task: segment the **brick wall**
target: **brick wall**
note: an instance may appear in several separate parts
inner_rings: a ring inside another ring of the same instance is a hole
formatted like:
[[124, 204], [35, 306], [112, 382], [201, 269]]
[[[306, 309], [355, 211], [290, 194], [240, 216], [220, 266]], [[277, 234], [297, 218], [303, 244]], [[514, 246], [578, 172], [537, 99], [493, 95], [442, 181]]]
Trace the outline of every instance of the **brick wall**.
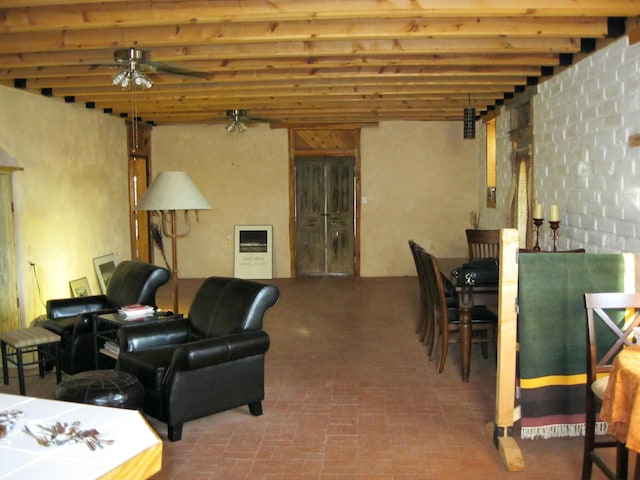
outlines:
[[[623, 37], [607, 47], [598, 51], [554, 77], [540, 84], [534, 100], [534, 183], [535, 201], [544, 204], [547, 212], [551, 204], [559, 204], [561, 225], [558, 245], [559, 249], [583, 247], [589, 252], [640, 252], [640, 147], [630, 148], [628, 141], [630, 135], [640, 133], [640, 44], [629, 46], [627, 37]], [[548, 237], [549, 231], [546, 223], [540, 237]], [[510, 170], [510, 166], [503, 165], [503, 171]]]

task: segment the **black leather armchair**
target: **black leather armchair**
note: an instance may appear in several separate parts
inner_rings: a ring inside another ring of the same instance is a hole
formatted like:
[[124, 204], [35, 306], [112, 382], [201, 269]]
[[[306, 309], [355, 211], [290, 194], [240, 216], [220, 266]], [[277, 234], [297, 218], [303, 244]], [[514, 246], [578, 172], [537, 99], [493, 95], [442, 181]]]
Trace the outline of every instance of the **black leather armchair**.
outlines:
[[92, 314], [115, 312], [122, 305], [140, 303], [156, 307], [156, 290], [170, 279], [170, 272], [164, 268], [139, 261], [124, 261], [118, 264], [108, 285], [106, 294], [83, 297], [47, 300], [47, 318], [41, 325], [61, 336], [60, 351], [61, 369], [69, 374], [95, 369], [95, 340], [93, 334]]
[[145, 387], [144, 413], [168, 424], [168, 436], [171, 441], [181, 440], [183, 422], [248, 404], [251, 415], [262, 415], [262, 401], [264, 397], [264, 357], [271, 343], [268, 334], [262, 330], [264, 313], [279, 300], [279, 291], [277, 287], [252, 281], [232, 278], [210, 277], [200, 287], [193, 301], [187, 318], [121, 328], [118, 333], [120, 354], [116, 368], [134, 374]]

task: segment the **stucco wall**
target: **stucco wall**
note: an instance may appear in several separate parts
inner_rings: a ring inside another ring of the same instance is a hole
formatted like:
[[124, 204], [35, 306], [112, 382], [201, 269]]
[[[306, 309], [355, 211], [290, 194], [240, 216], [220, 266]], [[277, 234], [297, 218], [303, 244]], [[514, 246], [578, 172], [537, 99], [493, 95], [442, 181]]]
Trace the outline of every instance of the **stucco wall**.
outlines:
[[214, 209], [199, 212], [199, 223], [191, 222], [191, 232], [178, 240], [178, 269], [182, 278], [201, 278], [212, 275], [233, 276], [234, 267], [234, 225], [268, 224], [273, 226], [274, 258], [273, 277], [290, 277], [288, 214], [289, 197], [288, 168], [288, 138], [286, 129], [271, 129], [266, 125], [252, 125], [247, 132], [227, 132], [222, 125], [200, 125], [196, 126], [159, 126], [153, 128], [152, 143], [153, 175], [163, 171], [181, 170], [187, 172]]
[[414, 239], [438, 258], [466, 257], [467, 249], [464, 229], [470, 228], [469, 213], [476, 209], [478, 140], [462, 140], [462, 122], [383, 122], [376, 128], [362, 129], [362, 194], [368, 201], [362, 205], [361, 222], [361, 272], [362, 276], [382, 276], [415, 275], [415, 270], [408, 248], [408, 239]]
[[[416, 275], [407, 242], [411, 237], [441, 257], [464, 257], [467, 253], [464, 231], [469, 225], [469, 212], [474, 209], [477, 185], [476, 141], [462, 141], [462, 125], [454, 122], [382, 122], [379, 127], [363, 129], [361, 139], [361, 174], [363, 202], [361, 212], [361, 276], [389, 276]], [[214, 274], [233, 275], [233, 229], [235, 224], [272, 224], [274, 228], [274, 277], [289, 277], [291, 272], [289, 239], [288, 142], [287, 131], [254, 124], [246, 133], [229, 133], [221, 126], [198, 126], [154, 127], [152, 138], [152, 150], [154, 173], [166, 170], [186, 170], [213, 206], [213, 210], [200, 212], [200, 224], [194, 224], [189, 235], [178, 240], [178, 264], [181, 277], [200, 277]]]
[[[87, 276], [93, 293], [100, 293], [92, 261], [93, 257], [116, 252], [119, 260], [130, 258], [128, 212], [126, 131], [123, 121], [97, 111], [28, 93], [0, 86], [0, 145], [24, 170], [12, 174], [19, 291], [22, 321], [28, 322], [45, 311], [44, 303], [48, 299], [70, 296], [68, 281]], [[36, 262], [35, 272], [29, 265], [29, 261]]]

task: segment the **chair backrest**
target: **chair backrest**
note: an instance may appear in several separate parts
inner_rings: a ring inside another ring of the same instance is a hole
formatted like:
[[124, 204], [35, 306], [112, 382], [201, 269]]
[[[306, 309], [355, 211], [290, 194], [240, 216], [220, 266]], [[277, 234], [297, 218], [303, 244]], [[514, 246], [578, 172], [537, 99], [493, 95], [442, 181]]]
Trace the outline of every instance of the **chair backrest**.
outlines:
[[420, 273], [419, 264], [419, 260], [417, 251], [419, 247], [420, 248], [421, 248], [416, 242], [410, 239], [408, 242], [409, 246], [416, 269], [417, 274], [420, 280], [421, 271]]
[[220, 277], [209, 277], [203, 283], [197, 292], [191, 304], [189, 312], [189, 320], [191, 324], [191, 333], [196, 338], [205, 338], [228, 335], [249, 330], [255, 331], [263, 329], [263, 318], [266, 311], [277, 303], [279, 296], [279, 291], [277, 287], [243, 279]]
[[110, 304], [114, 307], [139, 303], [146, 305], [157, 306], [156, 301], [156, 290], [170, 279], [170, 272], [166, 269], [162, 267], [143, 262], [135, 261], [123, 261], [117, 265], [107, 287], [106, 296]]
[[420, 291], [420, 297], [422, 302], [424, 302], [424, 292], [426, 285], [424, 275], [424, 269], [421, 264], [421, 260], [419, 252], [421, 250], [423, 250], [421, 246], [412, 240], [408, 240], [409, 246], [416, 269], [417, 276], [418, 276]]
[[500, 230], [490, 230], [469, 229], [465, 230], [468, 245], [469, 261], [472, 261], [485, 258], [499, 258]]
[[615, 293], [585, 293], [585, 299], [587, 330], [587, 384], [590, 385], [595, 380], [598, 373], [605, 373], [610, 371], [614, 358], [624, 345], [628, 346], [632, 344], [631, 338], [634, 327], [640, 325], [640, 293]]
[[428, 297], [429, 313], [430, 317], [437, 325], [444, 342], [448, 342], [448, 309], [447, 305], [444, 285], [442, 275], [435, 257], [424, 250], [419, 250], [421, 257], [425, 272], [427, 286], [426, 290]]

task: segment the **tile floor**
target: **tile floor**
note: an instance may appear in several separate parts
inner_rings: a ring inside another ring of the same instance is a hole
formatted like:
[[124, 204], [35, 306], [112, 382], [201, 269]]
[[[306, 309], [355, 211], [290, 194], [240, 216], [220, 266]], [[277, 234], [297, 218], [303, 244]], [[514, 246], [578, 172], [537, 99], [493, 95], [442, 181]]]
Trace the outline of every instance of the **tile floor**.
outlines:
[[[581, 472], [582, 438], [526, 441], [518, 440], [524, 458], [525, 472], [507, 472], [484, 427], [493, 418], [495, 406], [495, 361], [483, 359], [474, 346], [470, 383], [460, 382], [458, 349], [453, 345], [444, 373], [438, 376], [413, 331], [418, 309], [418, 290], [416, 277], [391, 278], [312, 278], [272, 280], [281, 290], [281, 300], [265, 317], [265, 328], [273, 340], [266, 360], [266, 394], [263, 417], [252, 417], [245, 406], [185, 424], [182, 442], [166, 442], [166, 426], [153, 419], [148, 419], [164, 441], [162, 471], [152, 478], [156, 480], [233, 480], [237, 479], [352, 480], [527, 479], [578, 479]], [[27, 381], [27, 395], [52, 398], [56, 378], [52, 372], [42, 381], [33, 371]], [[201, 280], [180, 280], [180, 309], [185, 313]], [[170, 288], [164, 286], [159, 295], [159, 305], [168, 309], [172, 302]], [[13, 375], [9, 386], [0, 386], [0, 392], [17, 393], [17, 379]]]

